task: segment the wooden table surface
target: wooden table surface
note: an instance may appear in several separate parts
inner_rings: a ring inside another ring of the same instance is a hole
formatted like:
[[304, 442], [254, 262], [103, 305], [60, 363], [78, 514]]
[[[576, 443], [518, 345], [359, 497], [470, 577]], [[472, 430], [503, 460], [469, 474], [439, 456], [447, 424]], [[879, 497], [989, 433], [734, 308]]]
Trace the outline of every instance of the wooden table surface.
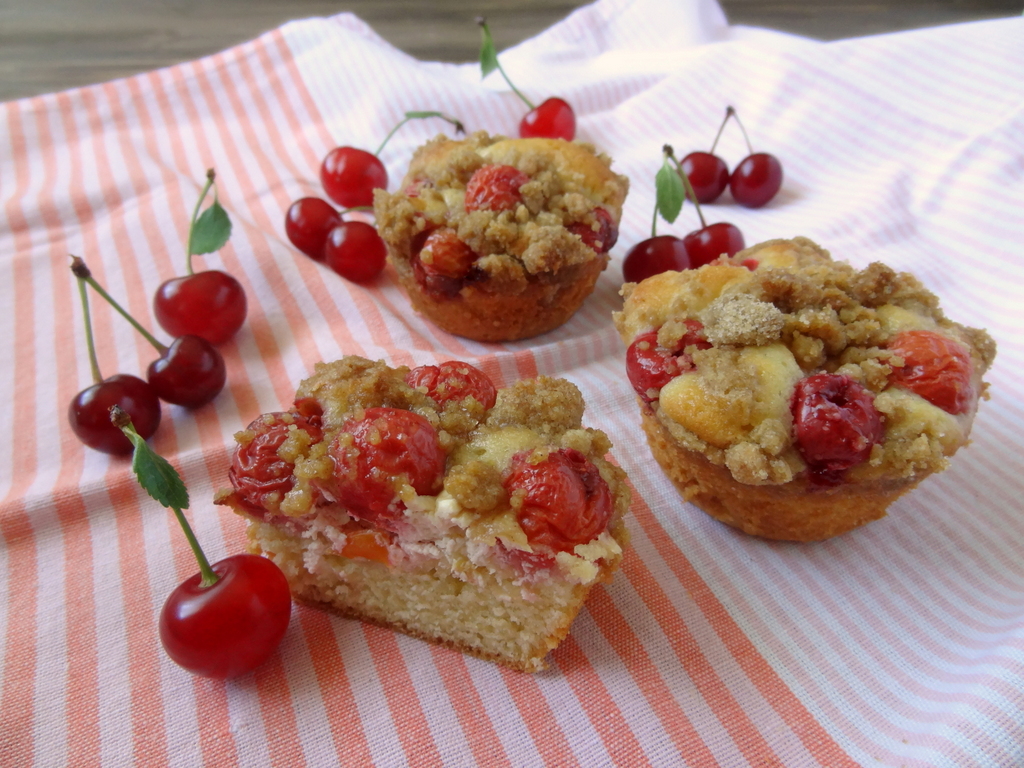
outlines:
[[[214, 53], [252, 38], [291, 19], [353, 11], [394, 45], [423, 60], [468, 61], [477, 57], [479, 33], [472, 19], [479, 14], [487, 17], [500, 50], [541, 31], [585, 3], [568, 0], [478, 0], [474, 4], [448, 0], [72, 0], [6, 0], [0, 11], [0, 101], [30, 96], [139, 73]], [[845, 2], [833, 0], [719, 0], [732, 23], [768, 27], [826, 40], [1020, 14], [1022, 0], [888, 0]]]

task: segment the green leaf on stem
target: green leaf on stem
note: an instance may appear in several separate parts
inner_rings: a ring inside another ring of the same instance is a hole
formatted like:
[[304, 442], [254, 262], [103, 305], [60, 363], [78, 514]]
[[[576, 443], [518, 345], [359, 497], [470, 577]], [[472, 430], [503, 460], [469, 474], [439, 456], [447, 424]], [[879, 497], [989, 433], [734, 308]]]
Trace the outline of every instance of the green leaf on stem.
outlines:
[[662, 218], [672, 224], [679, 215], [686, 196], [685, 190], [682, 180], [666, 158], [655, 177], [656, 199], [656, 207]]
[[478, 19], [478, 23], [481, 28], [482, 34], [482, 39], [480, 53], [480, 62], [482, 74], [482, 79], [487, 77], [491, 73], [499, 68], [498, 55], [494, 45], [493, 39], [487, 25], [482, 19]]
[[225, 209], [216, 200], [195, 220], [190, 241], [190, 255], [198, 255], [212, 253], [218, 250], [226, 244], [230, 237], [232, 226], [230, 219]]
[[187, 489], [179, 474], [170, 463], [151, 448], [135, 429], [128, 414], [118, 406], [111, 408], [111, 420], [133, 444], [132, 469], [139, 483], [152, 498], [164, 506], [180, 510], [189, 507], [189, 497]]

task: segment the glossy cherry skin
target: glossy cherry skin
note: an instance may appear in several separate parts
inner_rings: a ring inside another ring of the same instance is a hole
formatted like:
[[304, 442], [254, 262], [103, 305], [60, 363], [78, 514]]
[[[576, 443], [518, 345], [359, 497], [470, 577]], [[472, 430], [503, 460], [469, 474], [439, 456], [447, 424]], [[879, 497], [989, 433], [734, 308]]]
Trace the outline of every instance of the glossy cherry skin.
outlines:
[[748, 156], [734, 170], [729, 181], [730, 190], [734, 199], [742, 205], [751, 208], [757, 208], [766, 204], [774, 197], [781, 187], [783, 177], [782, 166], [777, 158], [767, 153], [756, 153]]
[[724, 254], [728, 256], [734, 255], [745, 247], [743, 235], [738, 228], [728, 222], [718, 222], [687, 234], [683, 240], [690, 262], [690, 266], [696, 269], [715, 260]]
[[158, 398], [149, 384], [138, 377], [124, 374], [116, 374], [79, 392], [71, 401], [68, 411], [68, 418], [73, 431], [80, 441], [89, 447], [109, 454], [124, 455], [131, 453], [133, 449], [132, 443], [110, 420], [110, 407], [119, 405], [131, 418], [136, 431], [146, 440], [154, 434], [161, 420], [161, 406]]
[[368, 282], [377, 277], [383, 270], [386, 262], [387, 252], [385, 244], [373, 226], [363, 221], [344, 221], [329, 232], [324, 249], [325, 263], [334, 271], [348, 280], [359, 283]]
[[889, 382], [910, 390], [934, 405], [952, 414], [966, 413], [974, 401], [973, 369], [970, 352], [962, 343], [936, 332], [924, 330], [913, 330], [897, 333], [887, 345], [889, 351], [903, 359], [903, 367], [893, 366]]
[[210, 270], [171, 279], [163, 283], [156, 292], [153, 305], [156, 318], [161, 327], [172, 336], [194, 335], [205, 339], [213, 345], [221, 344], [229, 339], [240, 329], [247, 315], [247, 300], [244, 290], [238, 280], [226, 273], [218, 270]]
[[222, 560], [210, 566], [220, 579], [208, 588], [200, 586], [201, 575], [197, 573], [177, 587], [166, 600], [159, 618], [159, 633], [164, 649], [173, 661], [193, 674], [216, 679], [232, 678], [248, 673], [264, 663], [277, 649], [289, 624], [291, 612], [291, 598], [288, 582], [278, 566], [268, 559], [256, 555], [240, 554]]
[[211, 401], [222, 390], [226, 380], [226, 366], [222, 356], [210, 343], [200, 337], [188, 335], [176, 339], [159, 358], [151, 363], [148, 369], [147, 378], [152, 389], [162, 401], [190, 408], [197, 408]]
[[681, 162], [681, 168], [686, 175], [693, 189], [699, 203], [704, 204], [713, 202], [718, 198], [729, 184], [730, 176], [726, 162], [716, 155], [708, 152], [699, 151], [688, 154]]
[[520, 122], [519, 135], [523, 138], [560, 138], [570, 142], [574, 139], [576, 130], [576, 119], [574, 111], [568, 103], [561, 98], [553, 97], [548, 99], [526, 114]]
[[628, 252], [623, 263], [623, 274], [626, 282], [639, 282], [651, 276], [667, 271], [680, 271], [691, 268], [691, 261], [683, 240], [671, 235], [661, 235], [641, 241]]
[[828, 373], [821, 373], [804, 378], [797, 383], [791, 406], [793, 417], [793, 440], [799, 452], [809, 466], [812, 482], [822, 485], [834, 485], [840, 481], [842, 472], [868, 459], [874, 445], [881, 441], [884, 432], [881, 417], [874, 405], [874, 397], [871, 392], [848, 376]]
[[364, 150], [346, 146], [342, 146], [331, 150], [324, 159], [321, 166], [320, 177], [323, 188], [330, 199], [344, 208], [368, 207], [373, 205], [373, 189], [387, 187], [388, 175], [383, 163], [374, 155]]
[[531, 450], [518, 453], [513, 457], [510, 473], [503, 483], [508, 494], [520, 493], [522, 502], [517, 511], [517, 519], [531, 545], [547, 547], [555, 551], [573, 552], [574, 546], [592, 541], [606, 528], [611, 516], [613, 505], [610, 489], [593, 463], [577, 450], [568, 448], [551, 451], [542, 461], [534, 462]]
[[285, 220], [286, 234], [290, 241], [298, 250], [317, 261], [324, 261], [324, 249], [328, 235], [333, 228], [342, 222], [342, 216], [331, 204], [321, 198], [307, 197], [295, 201], [288, 209]]
[[522, 201], [520, 187], [530, 181], [530, 177], [511, 165], [486, 165], [476, 170], [466, 185], [464, 205], [466, 211], [489, 210], [498, 211], [515, 210]]

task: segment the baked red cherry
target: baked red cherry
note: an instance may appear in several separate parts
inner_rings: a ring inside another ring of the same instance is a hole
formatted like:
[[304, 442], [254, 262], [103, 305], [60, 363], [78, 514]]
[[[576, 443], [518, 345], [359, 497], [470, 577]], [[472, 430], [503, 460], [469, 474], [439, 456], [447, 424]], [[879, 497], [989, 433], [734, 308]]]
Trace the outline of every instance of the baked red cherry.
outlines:
[[123, 455], [132, 452], [132, 443], [110, 422], [110, 408], [116, 405], [127, 412], [138, 426], [138, 433], [146, 440], [156, 432], [161, 419], [161, 406], [158, 398], [149, 384], [138, 377], [126, 374], [115, 374], [79, 392], [72, 400], [68, 409], [68, 417], [71, 428], [80, 441], [90, 448], [110, 454]]
[[870, 391], [848, 376], [829, 373], [819, 373], [800, 380], [796, 386], [791, 406], [793, 418], [793, 437], [795, 446], [808, 465], [812, 482], [822, 485], [834, 485], [840, 482], [844, 471], [867, 460], [874, 445], [880, 442], [884, 432], [881, 417], [874, 405], [874, 397]]
[[457, 361], [447, 361], [437, 366], [429, 365], [420, 366], [410, 370], [405, 379], [408, 385], [417, 389], [425, 388], [425, 393], [441, 407], [449, 403], [460, 403], [471, 396], [488, 410], [493, 407], [496, 401], [497, 390], [490, 378], [482, 371], [468, 363]]
[[743, 235], [735, 225], [725, 222], [720, 222], [705, 226], [688, 234], [682, 239], [692, 268], [698, 268], [713, 261], [723, 255], [731, 256], [740, 251], [745, 247]]
[[383, 164], [376, 155], [361, 149], [348, 146], [340, 146], [330, 151], [322, 162], [320, 173], [321, 184], [330, 199], [344, 208], [369, 207], [373, 206], [373, 190], [377, 188], [387, 189], [388, 175]]
[[690, 258], [683, 240], [671, 235], [659, 235], [642, 241], [629, 250], [623, 262], [623, 274], [626, 282], [639, 282], [651, 276], [667, 271], [680, 271], [691, 268]]
[[374, 227], [366, 222], [352, 220], [342, 222], [333, 228], [328, 235], [324, 248], [324, 259], [327, 266], [343, 277], [353, 282], [364, 283], [375, 279], [383, 270], [386, 262], [387, 252], [385, 244]]
[[285, 224], [286, 234], [290, 241], [298, 250], [317, 261], [324, 261], [324, 249], [329, 232], [342, 222], [342, 215], [329, 203], [321, 198], [313, 197], [306, 197], [293, 202], [286, 213]]
[[534, 105], [512, 82], [501, 66], [488, 25], [482, 17], [478, 17], [477, 22], [481, 29], [481, 39], [480, 60], [482, 77], [486, 78], [491, 72], [498, 70], [513, 92], [522, 100], [530, 111], [520, 121], [519, 134], [522, 138], [554, 138], [569, 141], [574, 140], [576, 129], [576, 119], [574, 111], [564, 99], [556, 97], [548, 98], [539, 105]]
[[214, 345], [221, 344], [231, 338], [243, 325], [247, 315], [247, 299], [243, 288], [236, 278], [220, 270], [208, 270], [166, 280], [157, 290], [153, 301], [154, 314], [161, 327], [172, 336], [195, 335]]
[[196, 675], [217, 679], [231, 678], [246, 674], [263, 664], [277, 649], [288, 627], [291, 613], [291, 597], [288, 582], [279, 567], [266, 558], [250, 554], [239, 554], [210, 565], [218, 581], [205, 587], [200, 572], [178, 586], [167, 599], [160, 613], [159, 632], [162, 644], [169, 657], [180, 666]]
[[488, 210], [497, 211], [514, 210], [522, 201], [520, 189], [524, 184], [530, 181], [530, 177], [513, 166], [507, 165], [486, 165], [475, 171], [466, 186], [464, 204], [466, 211]]
[[417, 259], [424, 274], [429, 277], [441, 277], [459, 281], [468, 275], [477, 258], [477, 254], [463, 241], [458, 237], [458, 233], [450, 227], [442, 227], [429, 232], [417, 254]]
[[555, 551], [572, 552], [575, 546], [590, 542], [606, 529], [613, 510], [612, 492], [594, 464], [576, 449], [561, 448], [541, 457], [530, 451], [519, 452], [513, 457], [509, 473], [504, 482], [505, 489], [519, 504], [514, 503], [517, 519], [531, 545], [547, 547]]
[[537, 137], [542, 138], [559, 138], [569, 141], [574, 139], [576, 131], [576, 119], [574, 111], [565, 100], [557, 97], [551, 97], [529, 111], [522, 119], [519, 126], [519, 135], [523, 138]]
[[318, 419], [304, 416], [299, 410], [266, 414], [261, 416], [248, 425], [246, 431], [250, 436], [236, 447], [229, 472], [229, 480], [237, 496], [250, 507], [259, 512], [276, 510], [284, 497], [294, 487], [294, 464], [280, 456], [278, 452], [285, 440], [297, 429], [307, 432], [309, 444], [317, 444], [324, 438]]
[[661, 388], [677, 376], [688, 371], [694, 370], [693, 358], [684, 350], [692, 345], [698, 349], [707, 349], [712, 346], [704, 336], [702, 323], [695, 320], [685, 320], [687, 329], [683, 336], [672, 349], [662, 347], [658, 341], [658, 330], [649, 331], [636, 337], [627, 349], [626, 358], [626, 366], [627, 376], [636, 393], [648, 404], [658, 398]]
[[447, 456], [440, 444], [437, 432], [427, 419], [411, 411], [387, 407], [366, 408], [362, 418], [350, 420], [332, 442], [329, 453], [335, 464], [334, 489], [337, 497], [352, 516], [386, 530], [394, 530], [399, 527], [405, 506], [399, 495], [399, 489], [407, 484], [419, 495], [436, 495], [441, 489]]
[[689, 154], [684, 157], [680, 164], [682, 171], [688, 178], [698, 201], [703, 204], [711, 203], [718, 199], [722, 193], [729, 184], [730, 178], [728, 167], [724, 160], [711, 152], [696, 151]]
[[952, 414], [961, 414], [967, 412], [974, 401], [975, 393], [970, 352], [966, 346], [951, 338], [932, 331], [914, 330], [897, 333], [886, 347], [889, 351], [903, 360], [903, 366], [892, 365], [890, 383], [910, 390], [934, 405]]
[[593, 211], [593, 216], [596, 226], [585, 221], [581, 222], [572, 222], [565, 227], [568, 231], [580, 237], [584, 244], [599, 254], [608, 253], [618, 240], [618, 228], [609, 212], [605, 208], [598, 206]]

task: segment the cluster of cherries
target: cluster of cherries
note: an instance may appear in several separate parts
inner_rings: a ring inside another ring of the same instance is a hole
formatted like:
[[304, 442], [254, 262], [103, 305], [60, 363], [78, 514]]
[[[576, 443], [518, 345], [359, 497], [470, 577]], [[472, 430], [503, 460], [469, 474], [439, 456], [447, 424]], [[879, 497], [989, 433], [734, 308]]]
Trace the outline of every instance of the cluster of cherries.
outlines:
[[[868, 460], [874, 445], [880, 442], [884, 434], [882, 419], [874, 404], [874, 395], [859, 382], [843, 374], [823, 372], [803, 378], [797, 383], [791, 404], [794, 444], [808, 466], [810, 483], [826, 487], [841, 484], [845, 471]], [[895, 334], [885, 348], [904, 363], [893, 366], [888, 383], [910, 390], [934, 405], [954, 415], [966, 412], [974, 398], [970, 353], [962, 344], [940, 334], [929, 331], [906, 331]], [[658, 329], [640, 335], [627, 347], [626, 360], [627, 375], [635, 391], [645, 404], [658, 400], [661, 388], [677, 376], [696, 369], [689, 350], [710, 349], [699, 320], [686, 320], [686, 332], [670, 348], [660, 345]]]
[[[634, 246], [626, 255], [623, 266], [624, 279], [628, 282], [636, 282], [665, 271], [698, 268], [724, 255], [731, 256], [745, 248], [744, 236], [737, 226], [727, 222], [706, 223], [701, 205], [716, 201], [728, 185], [735, 200], [746, 207], [755, 208], [763, 206], [777, 194], [782, 182], [782, 164], [771, 154], [754, 151], [734, 109], [730, 106], [709, 152], [692, 152], [679, 162], [668, 144], [663, 149], [663, 164], [656, 178], [656, 203], [651, 236]], [[730, 119], [735, 119], [743, 132], [750, 153], [730, 175], [726, 161], [713, 153], [725, 126]], [[670, 235], [657, 235], [656, 227], [658, 215], [673, 223], [685, 199], [689, 199], [696, 207], [701, 227], [680, 238]]]
[[460, 122], [439, 112], [408, 112], [373, 153], [352, 146], [340, 146], [333, 149], [323, 158], [320, 170], [320, 182], [330, 202], [319, 197], [304, 197], [292, 203], [285, 216], [285, 232], [290, 241], [298, 250], [318, 262], [326, 264], [332, 270], [348, 280], [359, 283], [369, 283], [382, 272], [386, 261], [386, 246], [373, 225], [359, 219], [345, 219], [343, 214], [354, 211], [372, 211], [374, 189], [387, 189], [388, 174], [379, 156], [388, 142], [401, 126], [412, 119], [439, 117], [453, 124], [459, 133], [464, 130]]
[[[194, 409], [211, 401], [222, 389], [226, 380], [226, 366], [222, 356], [215, 347], [233, 336], [244, 322], [247, 312], [247, 302], [243, 288], [235, 278], [219, 270], [192, 272], [192, 254], [209, 253], [222, 247], [230, 235], [230, 223], [224, 210], [216, 201], [199, 216], [202, 202], [214, 181], [214, 172], [209, 170], [205, 187], [194, 211], [189, 233], [187, 275], [168, 280], [159, 287], [154, 298], [154, 312], [162, 328], [176, 338], [169, 346], [161, 343], [117, 302], [96, 280], [81, 257], [72, 257], [71, 270], [78, 280], [85, 324], [86, 338], [94, 383], [77, 394], [69, 405], [68, 416], [73, 432], [88, 447], [111, 454], [125, 454], [132, 451], [132, 443], [110, 422], [109, 411], [115, 404], [128, 413], [138, 432], [146, 438], [154, 434], [161, 420], [161, 401]], [[95, 350], [86, 289], [88, 284], [131, 324], [160, 354], [149, 366], [145, 380], [130, 374], [118, 374], [105, 378], [101, 375]]]

